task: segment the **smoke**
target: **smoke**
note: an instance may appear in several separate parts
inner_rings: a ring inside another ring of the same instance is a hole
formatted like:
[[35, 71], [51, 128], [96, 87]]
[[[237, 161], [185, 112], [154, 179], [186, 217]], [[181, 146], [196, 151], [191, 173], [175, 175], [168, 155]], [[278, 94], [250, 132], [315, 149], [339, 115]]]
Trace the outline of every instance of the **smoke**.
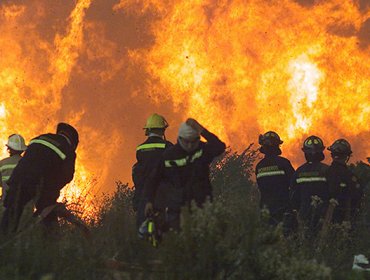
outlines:
[[[370, 19], [364, 20], [369, 13], [367, 1], [354, 2], [362, 19], [342, 18], [338, 11], [329, 12], [331, 20], [323, 30], [309, 30], [310, 24], [323, 24], [314, 20], [318, 17], [316, 12], [309, 18], [298, 20], [297, 15], [309, 15], [321, 1], [282, 1], [290, 8], [277, 10], [282, 14], [273, 16], [274, 23], [265, 12], [277, 8], [271, 3], [263, 5], [254, 15], [252, 7], [248, 15], [237, 14], [238, 1], [205, 1], [198, 9], [194, 3], [165, 1], [138, 1], [96, 0], [90, 1], [31, 0], [25, 1], [2, 1], [0, 6], [0, 94], [5, 116], [0, 113], [1, 136], [4, 142], [8, 135], [15, 132], [25, 135], [27, 140], [41, 133], [52, 131], [59, 120], [69, 122], [80, 131], [81, 144], [77, 150], [79, 166], [98, 179], [103, 191], [113, 190], [115, 180], [130, 181], [131, 167], [135, 161], [135, 147], [146, 139], [142, 129], [147, 117], [154, 112], [165, 115], [170, 124], [167, 137], [176, 142], [177, 125], [188, 116], [195, 117], [218, 134], [234, 148], [241, 149], [257, 139], [258, 134], [273, 127], [288, 138], [283, 147], [288, 147], [286, 154], [301, 161], [303, 157], [293, 152], [310, 133], [325, 136], [325, 141], [329, 142], [346, 135], [354, 146], [355, 159], [366, 158], [361, 153], [370, 151], [368, 144], [369, 130], [356, 131], [345, 122], [322, 118], [311, 121], [315, 126], [306, 131], [299, 130], [292, 136], [283, 127], [287, 122], [290, 106], [284, 93], [286, 89], [276, 84], [277, 92], [271, 90], [271, 83], [282, 79], [296, 87], [278, 57], [294, 56], [293, 52], [279, 53], [278, 48], [309, 41], [299, 39], [297, 26], [285, 37], [280, 34], [286, 25], [294, 23], [302, 27], [303, 33], [312, 32], [319, 35], [324, 32], [349, 41], [355, 39], [358, 43], [358, 50], [368, 59]], [[313, 49], [303, 60], [311, 69], [321, 68], [325, 62], [331, 71], [340, 64], [332, 62], [328, 53]], [[369, 104], [365, 103], [337, 109], [339, 114], [353, 112], [368, 122]], [[305, 103], [313, 87], [330, 92], [324, 82], [325, 78], [332, 79], [327, 71], [301, 98], [289, 99]], [[350, 91], [366, 99], [368, 76], [364, 82], [350, 87]], [[330, 106], [317, 96], [317, 105], [325, 111]], [[303, 104], [294, 116], [303, 115], [308, 106]], [[365, 72], [361, 67], [355, 79], [360, 79]], [[276, 116], [278, 124], [271, 125], [270, 116]], [[191, 13], [201, 11], [201, 17], [191, 18]], [[316, 107], [308, 109], [312, 114], [318, 112]], [[339, 76], [346, 77], [346, 72], [342, 69]], [[243, 34], [234, 26], [244, 27]], [[258, 6], [258, 1], [251, 1], [251, 5]], [[264, 16], [264, 21], [252, 21]]]

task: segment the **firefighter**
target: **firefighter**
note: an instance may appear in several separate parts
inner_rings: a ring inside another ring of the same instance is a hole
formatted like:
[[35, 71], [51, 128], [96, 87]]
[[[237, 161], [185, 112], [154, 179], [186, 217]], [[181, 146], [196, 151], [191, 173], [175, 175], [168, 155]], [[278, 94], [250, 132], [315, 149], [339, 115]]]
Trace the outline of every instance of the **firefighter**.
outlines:
[[334, 198], [338, 203], [334, 211], [332, 219], [333, 223], [353, 222], [358, 214], [363, 196], [363, 191], [357, 177], [352, 172], [348, 167], [347, 163], [352, 153], [350, 143], [344, 139], [338, 139], [327, 149], [331, 152], [332, 162], [328, 170], [328, 181], [330, 198]]
[[7, 184], [7, 181], [10, 177], [15, 167], [18, 163], [21, 158], [22, 158], [21, 154], [25, 151], [27, 147], [24, 139], [21, 135], [17, 134], [13, 134], [8, 137], [8, 141], [6, 145], [9, 155], [10, 156], [0, 161], [0, 174], [1, 178], [0, 183], [2, 197], [2, 201], [5, 201], [6, 194], [9, 188]]
[[306, 162], [297, 169], [293, 176], [291, 186], [291, 202], [292, 208], [298, 212], [299, 218], [307, 230], [308, 236], [316, 235], [319, 229], [318, 227], [320, 219], [324, 217], [328, 203], [329, 195], [328, 185], [326, 175], [329, 166], [321, 162], [324, 160], [325, 156], [323, 152], [325, 148], [323, 142], [319, 137], [312, 135], [305, 140], [302, 149], [305, 156]]
[[[177, 230], [180, 228], [180, 211], [181, 207], [186, 206], [190, 207], [191, 201], [195, 201], [197, 207], [201, 207], [208, 197], [212, 201], [212, 188], [209, 177], [209, 166], [215, 157], [221, 155], [225, 150], [225, 145], [217, 136], [210, 132], [195, 120], [189, 117], [185, 123], [180, 124], [177, 143], [175, 145], [164, 152], [162, 159], [156, 169], [153, 177], [145, 184], [145, 195], [148, 200], [145, 210], [147, 216], [153, 209], [153, 203], [160, 181], [165, 182], [168, 186], [166, 194], [166, 204], [167, 208], [166, 217], [167, 227]], [[201, 136], [205, 138], [206, 142], [200, 140]]]
[[270, 213], [270, 225], [276, 225], [283, 221], [284, 214], [290, 212], [289, 193], [291, 179], [294, 172], [294, 169], [288, 159], [280, 156], [282, 152], [280, 146], [283, 142], [275, 131], [269, 131], [264, 134], [259, 136], [260, 152], [265, 155], [263, 159], [257, 163], [255, 171], [258, 186], [260, 193], [260, 207], [267, 207]]
[[[15, 168], [8, 182], [9, 187], [9, 191], [4, 202], [5, 209], [1, 222], [1, 229], [3, 233], [16, 232], [24, 207], [30, 200], [34, 199], [36, 211], [34, 215], [38, 215], [46, 208], [55, 204], [60, 194], [60, 190], [73, 179], [75, 168], [76, 153], [75, 153], [79, 140], [78, 132], [70, 125], [66, 123], [58, 123], [56, 134], [49, 133], [41, 135], [31, 140], [27, 149], [23, 157]], [[43, 224], [48, 228], [57, 223], [57, 214], [52, 212], [43, 219]]]
[[[164, 151], [174, 145], [165, 139], [165, 131], [168, 126], [166, 119], [162, 116], [155, 113], [148, 118], [144, 127], [145, 133], [148, 138], [136, 148], [136, 156], [137, 162], [134, 164], [133, 169], [132, 176], [134, 184], [134, 192], [133, 205], [137, 215], [136, 219], [138, 230], [145, 220], [144, 210], [146, 202], [143, 196], [143, 190], [145, 181], [158, 163]], [[163, 209], [164, 205], [159, 200], [155, 208]]]

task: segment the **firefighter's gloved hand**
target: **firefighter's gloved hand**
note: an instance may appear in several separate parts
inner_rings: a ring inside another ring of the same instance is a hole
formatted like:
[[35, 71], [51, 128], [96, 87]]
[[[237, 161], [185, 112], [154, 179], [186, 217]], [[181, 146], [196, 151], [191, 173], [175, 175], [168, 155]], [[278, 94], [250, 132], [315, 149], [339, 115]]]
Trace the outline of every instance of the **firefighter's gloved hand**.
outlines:
[[144, 212], [146, 217], [148, 217], [152, 215], [153, 213], [153, 204], [151, 202], [147, 202], [149, 203], [146, 203]]
[[186, 125], [187, 124], [197, 131], [200, 135], [203, 132], [204, 128], [201, 124], [199, 124], [196, 120], [192, 118], [188, 118], [186, 121]]

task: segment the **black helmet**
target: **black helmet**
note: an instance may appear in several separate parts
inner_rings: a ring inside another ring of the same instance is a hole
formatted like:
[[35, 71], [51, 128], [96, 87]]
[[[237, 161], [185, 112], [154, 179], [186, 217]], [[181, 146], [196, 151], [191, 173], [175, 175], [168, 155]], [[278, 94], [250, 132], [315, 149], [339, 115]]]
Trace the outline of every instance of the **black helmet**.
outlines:
[[327, 149], [334, 155], [343, 155], [350, 156], [352, 153], [350, 144], [347, 140], [343, 139], [339, 139], [335, 141], [334, 142], [331, 146], [330, 145]]
[[284, 142], [282, 141], [277, 133], [273, 131], [269, 131], [264, 134], [259, 136], [259, 144], [262, 146], [278, 146]]
[[57, 128], [57, 134], [62, 134], [68, 138], [71, 142], [72, 145], [76, 148], [79, 142], [79, 136], [77, 130], [72, 126], [66, 123], [58, 123]]
[[313, 136], [310, 136], [305, 140], [303, 145], [302, 150], [305, 153], [314, 154], [323, 152], [323, 151], [325, 148], [322, 139], [316, 136], [312, 135]]

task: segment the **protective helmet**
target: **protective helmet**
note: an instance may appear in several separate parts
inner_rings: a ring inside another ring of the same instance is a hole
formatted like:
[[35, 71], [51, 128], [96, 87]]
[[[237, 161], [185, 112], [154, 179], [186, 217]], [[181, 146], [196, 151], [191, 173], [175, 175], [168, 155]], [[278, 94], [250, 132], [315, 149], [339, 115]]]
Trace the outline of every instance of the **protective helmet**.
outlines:
[[331, 146], [330, 145], [327, 149], [333, 154], [342, 155], [346, 155], [348, 156], [352, 154], [352, 152], [350, 144], [347, 140], [343, 139], [339, 139], [335, 141], [334, 142]]
[[322, 139], [316, 136], [312, 135], [313, 136], [309, 136], [304, 142], [303, 145], [302, 150], [304, 153], [308, 153], [313, 154], [323, 152], [323, 151], [325, 148]]
[[264, 134], [259, 136], [259, 144], [262, 146], [278, 146], [284, 142], [280, 139], [280, 137], [276, 132], [272, 131], [269, 131]]
[[144, 129], [162, 128], [164, 129], [168, 127], [169, 126], [168, 123], [164, 117], [158, 114], [154, 113], [147, 119], [146, 124], [144, 127]]
[[25, 141], [23, 137], [21, 135], [17, 134], [13, 134], [9, 136], [8, 141], [6, 145], [9, 148], [16, 151], [25, 151], [27, 148], [26, 144], [25, 146]]
[[76, 148], [79, 142], [79, 136], [77, 130], [72, 126], [66, 123], [59, 123], [57, 126], [57, 134], [61, 134], [65, 136], [70, 140], [72, 145]]

